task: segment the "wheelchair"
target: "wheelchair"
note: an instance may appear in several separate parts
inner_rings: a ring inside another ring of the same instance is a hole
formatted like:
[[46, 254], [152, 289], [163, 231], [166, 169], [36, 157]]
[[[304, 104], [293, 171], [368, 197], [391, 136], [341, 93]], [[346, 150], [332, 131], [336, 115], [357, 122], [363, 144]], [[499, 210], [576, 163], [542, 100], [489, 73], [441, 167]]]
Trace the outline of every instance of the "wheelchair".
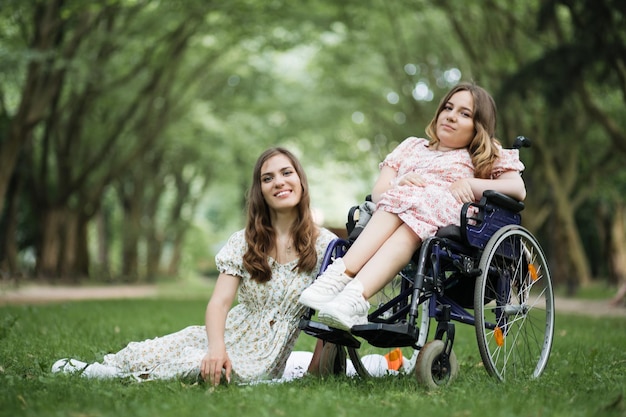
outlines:
[[[413, 374], [421, 385], [431, 389], [448, 384], [457, 376], [460, 367], [453, 349], [456, 322], [473, 325], [482, 362], [487, 372], [499, 380], [539, 377], [546, 368], [552, 347], [555, 315], [553, 287], [545, 255], [535, 237], [521, 225], [521, 214], [524, 204], [496, 191], [485, 191], [479, 203], [467, 203], [462, 207], [460, 226], [451, 225], [440, 229], [436, 235], [426, 239], [405, 268], [369, 301], [371, 305], [367, 324], [353, 326], [349, 331], [333, 328], [312, 319], [315, 313], [311, 308], [300, 320], [300, 330], [324, 341], [320, 359], [319, 375], [345, 374], [348, 361], [361, 378], [377, 376], [367, 368], [365, 358], [371, 353], [393, 352], [402, 358], [402, 364], [394, 373]], [[345, 254], [360, 231], [356, 217], [364, 205], [351, 207], [346, 225], [349, 239], [335, 239], [329, 246], [322, 261], [321, 273], [335, 259]], [[529, 147], [530, 141], [521, 135], [515, 140], [514, 148]], [[431, 341], [428, 334], [432, 323], [436, 323]]]

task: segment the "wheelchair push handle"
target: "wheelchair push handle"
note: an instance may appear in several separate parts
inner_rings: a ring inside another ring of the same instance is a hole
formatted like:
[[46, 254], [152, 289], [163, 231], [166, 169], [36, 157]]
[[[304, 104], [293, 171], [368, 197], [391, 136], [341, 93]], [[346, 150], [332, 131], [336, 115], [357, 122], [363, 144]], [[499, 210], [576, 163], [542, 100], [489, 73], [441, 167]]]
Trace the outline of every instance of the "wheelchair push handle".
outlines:
[[530, 139], [524, 136], [517, 136], [513, 144], [512, 148], [515, 149], [527, 148], [531, 147], [532, 143]]

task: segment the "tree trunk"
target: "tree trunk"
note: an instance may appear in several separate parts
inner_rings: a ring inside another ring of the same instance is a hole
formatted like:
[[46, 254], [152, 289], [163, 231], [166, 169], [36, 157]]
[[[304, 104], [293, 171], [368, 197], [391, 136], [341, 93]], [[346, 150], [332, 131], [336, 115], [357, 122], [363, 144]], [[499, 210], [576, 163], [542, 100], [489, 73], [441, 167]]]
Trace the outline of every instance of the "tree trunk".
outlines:
[[12, 176], [21, 146], [25, 142], [29, 132], [25, 132], [20, 125], [20, 121], [14, 119], [11, 125], [9, 132], [8, 139], [0, 142], [0, 212], [2, 211], [10, 180]]
[[45, 209], [42, 213], [42, 233], [39, 245], [39, 255], [37, 259], [37, 276], [44, 278], [68, 280], [75, 282], [89, 275], [89, 261], [87, 243], [87, 219], [79, 213], [63, 208], [56, 207]]
[[14, 175], [9, 185], [4, 214], [2, 218], [3, 222], [0, 231], [2, 235], [2, 242], [0, 242], [0, 268], [1, 278], [9, 278], [17, 280], [19, 276], [18, 271], [17, 259], [18, 255], [17, 236], [18, 214], [18, 206], [20, 183], [18, 176]]
[[61, 231], [65, 225], [65, 213], [63, 208], [49, 208], [41, 211], [41, 238], [39, 244], [36, 268], [36, 276], [43, 278], [54, 278], [58, 277], [59, 269], [59, 260], [61, 259], [62, 247]]
[[[65, 258], [67, 261], [64, 265], [67, 277], [76, 280], [88, 277], [90, 260], [88, 248], [88, 227], [89, 217], [78, 211], [76, 214], [71, 217], [73, 227], [70, 229], [72, 234], [67, 236], [66, 246], [66, 254]], [[72, 252], [69, 257], [67, 252]]]
[[102, 274], [104, 279], [110, 279], [109, 246], [109, 227], [108, 216], [104, 209], [101, 207], [100, 211], [95, 215], [96, 227], [97, 263], [100, 274]]
[[[120, 190], [120, 197], [122, 201], [123, 213], [122, 226], [123, 224], [122, 237], [122, 276], [125, 281], [132, 282], [137, 282], [139, 279], [139, 240], [141, 233], [141, 206], [140, 195], [135, 196], [133, 191], [125, 195], [123, 190]], [[123, 184], [120, 188], [124, 188]]]
[[182, 258], [182, 246], [183, 238], [182, 234], [178, 234], [171, 243], [172, 243], [171, 257], [168, 265], [167, 272], [169, 276], [174, 276], [178, 275]]
[[591, 283], [591, 276], [586, 256], [575, 221], [574, 207], [563, 186], [560, 175], [557, 172], [556, 165], [551, 152], [547, 147], [543, 147], [541, 153], [543, 160], [542, 165], [546, 180], [552, 191], [552, 198], [555, 208], [554, 215], [556, 216], [557, 226], [560, 230], [562, 240], [556, 244], [562, 246], [562, 252], [565, 256], [572, 269], [567, 277], [568, 284], [574, 286], [580, 285], [584, 287]]
[[76, 263], [76, 253], [75, 249], [77, 245], [77, 236], [78, 222], [76, 214], [71, 212], [70, 210], [66, 210], [62, 226], [58, 229], [59, 235], [61, 252], [59, 259], [58, 275], [63, 281], [67, 280], [76, 281], [76, 277], [74, 271], [74, 267]]
[[[15, 167], [21, 147], [28, 142], [37, 124], [42, 121], [48, 112], [51, 104], [58, 95], [61, 88], [64, 71], [60, 66], [51, 65], [51, 59], [44, 59], [38, 58], [30, 61], [21, 93], [21, 100], [15, 115], [10, 122], [7, 139], [0, 142], [0, 212], [2, 208], [10, 179]], [[29, 43], [30, 48], [40, 55], [44, 56], [57, 48], [64, 29], [60, 11], [63, 6], [64, 0], [50, 0], [36, 5], [33, 16], [33, 21], [35, 32]]]
[[610, 262], [612, 274], [620, 284], [617, 293], [610, 302], [614, 305], [618, 305], [623, 302], [626, 297], [626, 204], [622, 201], [617, 201], [613, 213], [611, 228], [611, 239]]
[[146, 271], [146, 278], [148, 282], [156, 282], [156, 279], [160, 272], [160, 260], [161, 256], [162, 246], [161, 240], [157, 237], [155, 233], [151, 233], [147, 236], [147, 240], [146, 244], [147, 248]]

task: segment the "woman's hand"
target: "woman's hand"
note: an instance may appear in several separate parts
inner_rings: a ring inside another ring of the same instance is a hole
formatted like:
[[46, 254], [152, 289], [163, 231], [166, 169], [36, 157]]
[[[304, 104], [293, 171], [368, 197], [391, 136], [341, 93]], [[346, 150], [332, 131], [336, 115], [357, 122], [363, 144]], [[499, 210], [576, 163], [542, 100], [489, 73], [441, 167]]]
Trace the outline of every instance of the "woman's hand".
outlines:
[[474, 194], [469, 179], [461, 179], [456, 181], [449, 187], [449, 191], [456, 200], [461, 203], [467, 203], [475, 201]]
[[201, 374], [203, 379], [207, 380], [214, 386], [219, 385], [222, 375], [223, 370], [227, 381], [230, 382], [232, 364], [227, 353], [224, 342], [224, 338], [226, 318], [230, 307], [235, 299], [240, 280], [240, 278], [220, 272], [211, 297], [208, 304], [205, 315], [205, 325], [207, 333], [208, 346], [208, 350], [201, 363]]
[[422, 187], [426, 185], [426, 182], [422, 176], [414, 172], [410, 172], [392, 180], [393, 186], [411, 185], [418, 186]]
[[204, 380], [208, 380], [213, 387], [219, 385], [222, 375], [222, 371], [224, 371], [226, 380], [229, 384], [231, 379], [232, 364], [227, 354], [225, 349], [216, 352], [209, 350], [202, 360], [201, 365], [201, 375]]

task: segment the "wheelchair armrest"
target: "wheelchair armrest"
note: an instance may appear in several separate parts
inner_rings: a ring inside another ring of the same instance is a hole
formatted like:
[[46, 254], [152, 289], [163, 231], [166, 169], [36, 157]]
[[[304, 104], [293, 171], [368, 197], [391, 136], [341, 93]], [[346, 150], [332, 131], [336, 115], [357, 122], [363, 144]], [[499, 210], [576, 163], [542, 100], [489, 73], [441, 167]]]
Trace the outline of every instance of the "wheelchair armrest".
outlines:
[[508, 210], [515, 212], [520, 212], [525, 208], [524, 203], [502, 193], [492, 190], [487, 190], [483, 192], [483, 197], [478, 205], [483, 206], [487, 203], [492, 203], [497, 205]]
[[464, 203], [461, 213], [461, 235], [463, 240], [474, 247], [483, 248], [491, 236], [499, 229], [504, 226], [511, 224], [521, 224], [521, 217], [520, 213], [524, 207], [523, 203], [501, 193], [491, 190], [486, 190], [483, 195], [479, 203]]

